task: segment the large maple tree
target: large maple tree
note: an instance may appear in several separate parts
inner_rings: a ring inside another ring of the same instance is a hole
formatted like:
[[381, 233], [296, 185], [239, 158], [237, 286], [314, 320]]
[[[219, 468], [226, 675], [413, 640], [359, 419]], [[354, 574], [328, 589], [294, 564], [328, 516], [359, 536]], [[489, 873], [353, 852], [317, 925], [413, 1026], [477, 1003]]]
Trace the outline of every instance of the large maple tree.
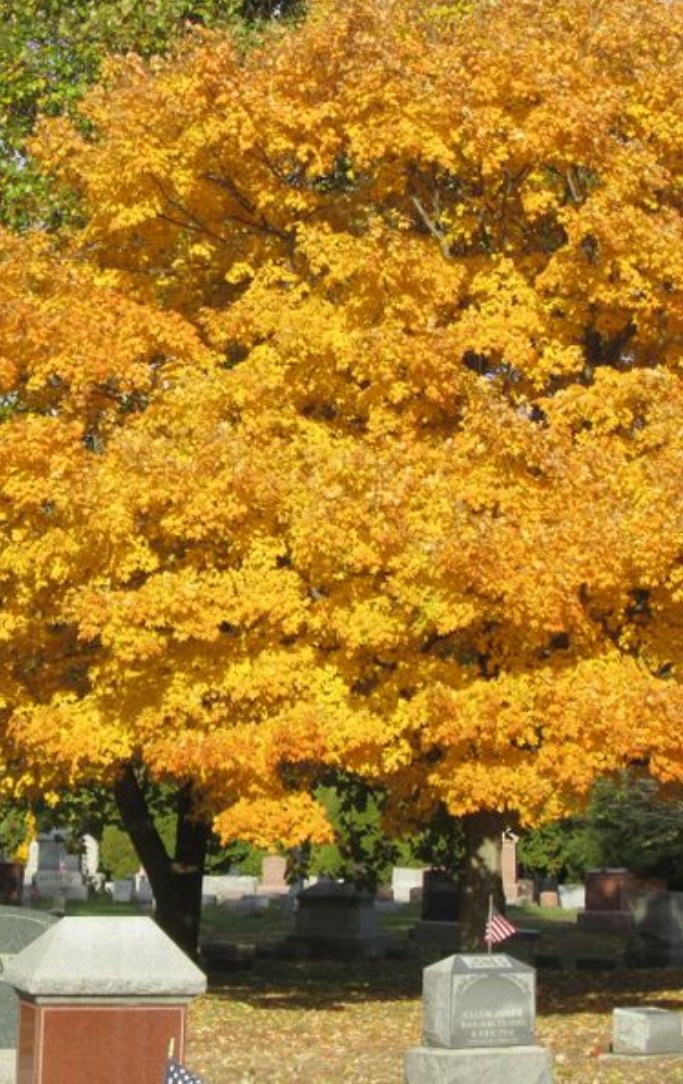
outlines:
[[[204, 35], [171, 62], [118, 62], [83, 104], [86, 127], [55, 119], [41, 129], [35, 152], [81, 202], [84, 226], [55, 239], [5, 240], [0, 315], [6, 420], [2, 427], [2, 683], [5, 772], [20, 792], [109, 779], [157, 894], [160, 920], [187, 946], [194, 943], [205, 828], [270, 844], [325, 838], [326, 820], [310, 794], [322, 769], [339, 768], [386, 787], [395, 826], [426, 819], [441, 802], [464, 821], [471, 859], [464, 914], [466, 944], [481, 936], [480, 894], [495, 889], [495, 842], [502, 824], [554, 817], [584, 800], [595, 777], [635, 762], [666, 784], [683, 777], [680, 739], [683, 563], [681, 334], [683, 313], [682, 154], [683, 8], [644, 0], [536, 0], [428, 6], [398, 0], [322, 2], [295, 31], [276, 28], [246, 54], [227, 36]], [[183, 815], [176, 859], [165, 854], [146, 816], [139, 783], [141, 771], [179, 786]]]
[[51, 189], [44, 174], [27, 158], [26, 145], [38, 115], [76, 114], [75, 106], [86, 90], [98, 77], [107, 55], [133, 52], [147, 58], [169, 54], [194, 27], [230, 27], [246, 41], [262, 21], [275, 16], [283, 18], [296, 14], [299, 0], [196, 0], [152, 0], [125, 2], [118, 0], [4, 0], [0, 8], [0, 223], [24, 229], [37, 218], [60, 220], [72, 210]]

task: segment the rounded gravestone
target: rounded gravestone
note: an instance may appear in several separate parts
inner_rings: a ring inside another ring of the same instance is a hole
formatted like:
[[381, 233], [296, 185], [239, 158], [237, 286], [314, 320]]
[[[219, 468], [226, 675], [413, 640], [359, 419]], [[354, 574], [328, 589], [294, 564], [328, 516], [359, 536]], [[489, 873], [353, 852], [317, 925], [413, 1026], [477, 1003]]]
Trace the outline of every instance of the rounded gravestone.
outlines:
[[2, 979], [6, 968], [17, 954], [26, 948], [59, 919], [49, 914], [10, 906], [0, 906], [0, 1049], [14, 1048], [16, 1044], [17, 1010], [18, 1000], [14, 988]]

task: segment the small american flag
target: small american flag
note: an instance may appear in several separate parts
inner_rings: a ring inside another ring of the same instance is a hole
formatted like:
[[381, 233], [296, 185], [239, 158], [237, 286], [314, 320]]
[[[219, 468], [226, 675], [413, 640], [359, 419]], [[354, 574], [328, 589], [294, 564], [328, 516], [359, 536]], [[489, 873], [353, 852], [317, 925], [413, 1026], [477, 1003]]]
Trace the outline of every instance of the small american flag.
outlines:
[[517, 928], [491, 905], [489, 911], [489, 917], [486, 925], [485, 936], [485, 941], [489, 947], [493, 944], [503, 941], [517, 932]]
[[170, 1058], [167, 1063], [163, 1084], [203, 1084], [202, 1079], [198, 1076], [189, 1071], [173, 1058]]

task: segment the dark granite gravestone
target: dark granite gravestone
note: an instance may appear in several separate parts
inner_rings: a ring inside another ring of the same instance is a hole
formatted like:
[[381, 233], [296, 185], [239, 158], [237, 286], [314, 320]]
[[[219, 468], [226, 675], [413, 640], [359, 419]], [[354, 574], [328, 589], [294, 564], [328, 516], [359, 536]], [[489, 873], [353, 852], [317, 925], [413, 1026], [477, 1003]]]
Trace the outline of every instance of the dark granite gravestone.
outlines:
[[577, 916], [577, 924], [581, 930], [589, 932], [621, 932], [630, 933], [633, 929], [634, 921], [633, 910], [639, 897], [644, 893], [666, 889], [666, 882], [660, 879], [639, 877], [624, 868], [606, 868], [587, 871], [585, 879], [585, 910]]
[[618, 1008], [613, 1011], [613, 1029], [612, 1052], [618, 1054], [651, 1055], [677, 1053], [683, 1055], [683, 1040], [682, 1019], [679, 1013], [654, 1007], [639, 1007], [637, 1008]]
[[459, 916], [459, 891], [457, 883], [452, 877], [440, 870], [432, 869], [425, 871], [423, 877], [423, 888], [421, 912], [422, 921], [438, 921], [455, 922]]
[[626, 952], [626, 961], [629, 966], [644, 967], [683, 967], [683, 893], [661, 891], [647, 893], [637, 899], [633, 907], [634, 927]]
[[22, 902], [24, 878], [24, 864], [17, 862], [0, 862], [0, 905], [15, 905], [20, 906]]
[[13, 988], [1, 980], [1, 976], [10, 960], [40, 936], [49, 927], [58, 920], [50, 914], [7, 906], [0, 906], [0, 994], [0, 1049], [16, 1047], [17, 997]]
[[423, 971], [423, 1045], [408, 1051], [405, 1058], [405, 1084], [479, 1084], [483, 1081], [504, 1081], [508, 1084], [552, 1084], [552, 1061], [550, 1053], [534, 1043], [535, 1015], [535, 972], [533, 968], [505, 954], [462, 954], [449, 957]]
[[290, 944], [308, 949], [313, 955], [342, 957], [357, 956], [369, 957], [383, 955], [386, 948], [385, 938], [377, 929], [373, 898], [349, 883], [320, 882], [298, 893], [298, 907], [295, 918], [295, 934], [288, 939]]
[[411, 938], [418, 943], [434, 944], [440, 946], [445, 952], [458, 947], [460, 926], [458, 922], [460, 901], [458, 883], [441, 869], [431, 869], [424, 872], [421, 905], [421, 920], [412, 928]]

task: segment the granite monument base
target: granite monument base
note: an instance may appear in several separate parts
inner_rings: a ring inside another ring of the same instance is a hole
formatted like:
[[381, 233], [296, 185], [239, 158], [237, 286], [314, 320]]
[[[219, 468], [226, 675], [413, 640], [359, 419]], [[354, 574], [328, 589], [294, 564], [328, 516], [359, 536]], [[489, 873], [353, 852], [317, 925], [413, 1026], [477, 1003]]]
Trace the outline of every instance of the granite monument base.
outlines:
[[538, 1045], [494, 1048], [451, 1049], [427, 1046], [414, 1047], [406, 1052], [405, 1059], [405, 1084], [552, 1084], [552, 1057], [549, 1051]]

